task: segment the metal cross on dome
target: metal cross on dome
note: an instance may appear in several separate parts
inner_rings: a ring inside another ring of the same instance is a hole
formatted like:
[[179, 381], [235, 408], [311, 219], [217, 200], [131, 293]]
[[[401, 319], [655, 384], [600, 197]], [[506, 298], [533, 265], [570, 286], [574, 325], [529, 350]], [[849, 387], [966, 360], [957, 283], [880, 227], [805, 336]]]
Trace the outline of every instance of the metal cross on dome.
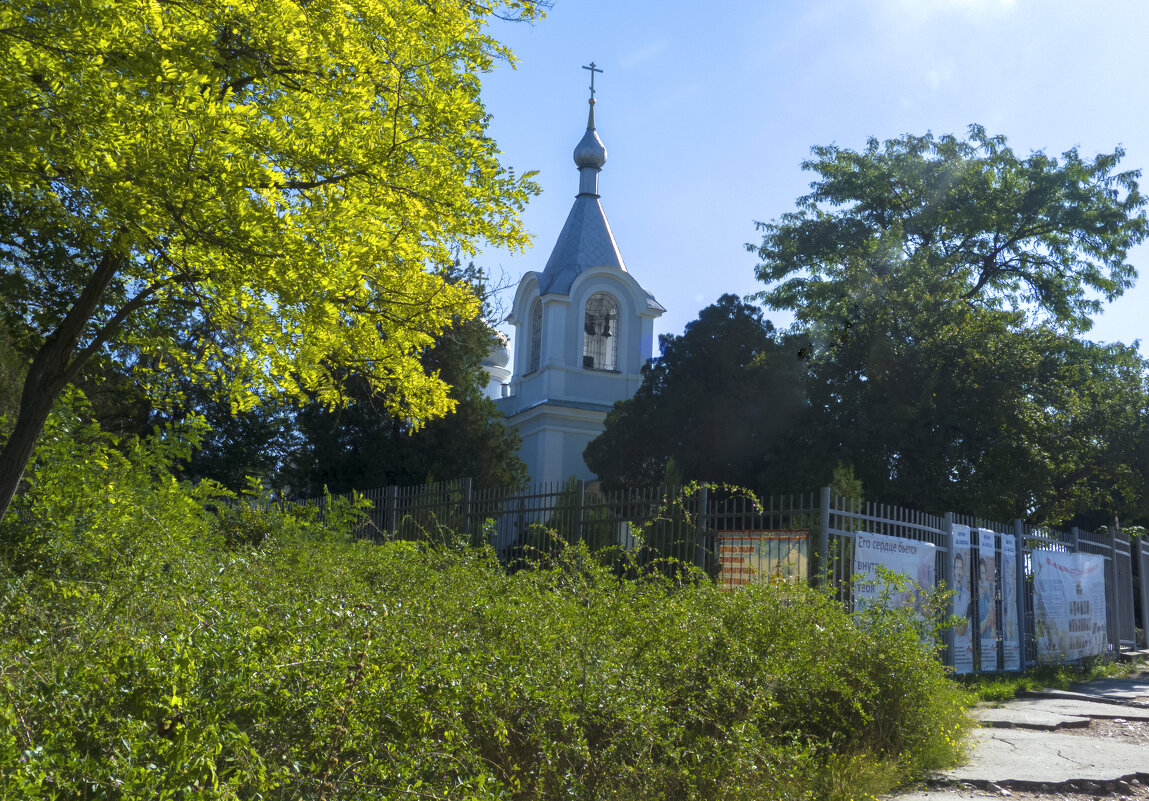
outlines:
[[595, 73], [603, 73], [603, 70], [597, 68], [595, 62], [591, 61], [589, 66], [582, 66], [582, 69], [589, 70], [591, 73], [591, 84], [590, 86], [591, 96], [592, 101], [595, 95], [594, 80]]

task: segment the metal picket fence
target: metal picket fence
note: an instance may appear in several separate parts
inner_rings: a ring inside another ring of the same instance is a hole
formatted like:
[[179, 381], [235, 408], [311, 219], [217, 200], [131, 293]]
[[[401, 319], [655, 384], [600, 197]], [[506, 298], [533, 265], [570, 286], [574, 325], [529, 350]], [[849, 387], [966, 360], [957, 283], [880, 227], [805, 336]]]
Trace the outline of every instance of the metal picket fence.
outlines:
[[[856, 550], [859, 535], [928, 544], [934, 551], [933, 579], [937, 587], [954, 587], [953, 533], [956, 527], [1005, 536], [986, 537], [992, 546], [975, 543], [971, 554], [998, 578], [971, 602], [974, 615], [985, 616], [985, 603], [994, 604], [997, 644], [976, 640], [978, 671], [1007, 669], [1001, 621], [1019, 621], [1021, 668], [1038, 660], [1032, 559], [1043, 551], [1100, 556], [1104, 566], [1107, 650], [1110, 654], [1138, 649], [1137, 621], [1143, 626], [1149, 607], [1149, 543], [1113, 527], [1096, 532], [1056, 530], [1015, 521], [993, 521], [952, 512], [942, 515], [839, 496], [826, 487], [816, 492], [756, 499], [747, 492], [712, 486], [609, 491], [581, 481], [535, 486], [519, 491], [475, 488], [469, 479], [412, 487], [390, 487], [359, 493], [372, 504], [356, 535], [375, 540], [412, 540], [493, 546], [508, 566], [551, 561], [564, 549], [580, 543], [602, 558], [630, 570], [682, 571], [689, 565], [730, 589], [757, 582], [792, 581], [827, 583], [840, 602], [853, 604], [858, 566]], [[953, 632], [943, 644], [943, 657], [952, 661]]]

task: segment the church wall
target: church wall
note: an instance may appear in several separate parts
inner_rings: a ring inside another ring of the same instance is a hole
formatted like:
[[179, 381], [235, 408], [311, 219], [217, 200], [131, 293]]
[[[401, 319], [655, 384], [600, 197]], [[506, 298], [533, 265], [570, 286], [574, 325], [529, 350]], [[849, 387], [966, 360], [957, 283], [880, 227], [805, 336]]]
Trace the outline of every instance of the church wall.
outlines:
[[591, 480], [595, 477], [583, 460], [582, 455], [588, 443], [601, 432], [607, 410], [566, 407], [556, 404], [549, 404], [526, 411], [516, 423], [522, 437], [520, 456], [527, 465], [533, 483], [562, 482], [573, 476], [585, 480]]
[[563, 296], [543, 296], [543, 336], [541, 368], [569, 363], [565, 357], [567, 333], [569, 327], [568, 316], [569, 299]]
[[640, 365], [644, 365], [653, 358], [654, 348], [654, 319], [651, 317], [643, 317], [642, 320], [641, 332], [638, 341]]

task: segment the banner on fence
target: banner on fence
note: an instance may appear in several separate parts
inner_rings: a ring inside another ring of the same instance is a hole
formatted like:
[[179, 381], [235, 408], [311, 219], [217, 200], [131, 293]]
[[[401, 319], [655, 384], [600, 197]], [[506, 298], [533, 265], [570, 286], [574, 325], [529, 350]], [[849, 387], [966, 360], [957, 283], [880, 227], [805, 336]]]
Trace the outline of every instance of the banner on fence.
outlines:
[[[892, 607], [911, 606], [924, 614], [925, 594], [933, 589], [935, 581], [935, 544], [882, 535], [858, 532], [855, 536], [854, 585], [854, 597], [857, 608], [861, 609], [879, 600], [884, 590], [890, 589], [889, 603]], [[890, 588], [881, 580], [879, 568], [910, 579], [901, 589]]]
[[716, 536], [720, 570], [719, 581], [728, 588], [753, 583], [764, 583], [781, 580], [794, 581], [804, 581], [808, 575], [807, 547], [808, 539], [808, 529], [765, 529], [759, 530], [722, 532]]
[[1107, 645], [1104, 558], [1098, 555], [1039, 550], [1032, 553], [1035, 620], [1038, 659], [1042, 661], [1059, 661], [1103, 654]]
[[1001, 554], [1002, 645], [1004, 670], [1019, 671], [1021, 667], [1021, 647], [1018, 611], [1016, 542], [1014, 535], [1000, 534]]
[[978, 669], [982, 671], [995, 671], [998, 666], [998, 634], [999, 624], [997, 612], [997, 569], [996, 560], [997, 536], [995, 532], [984, 529], [977, 529], [978, 553], [976, 586], [977, 596], [977, 608], [980, 657]]
[[970, 526], [955, 524], [953, 528], [953, 614], [955, 618], [953, 633], [953, 666], [955, 673], [961, 674], [974, 672], [973, 628], [973, 606], [971, 564]]

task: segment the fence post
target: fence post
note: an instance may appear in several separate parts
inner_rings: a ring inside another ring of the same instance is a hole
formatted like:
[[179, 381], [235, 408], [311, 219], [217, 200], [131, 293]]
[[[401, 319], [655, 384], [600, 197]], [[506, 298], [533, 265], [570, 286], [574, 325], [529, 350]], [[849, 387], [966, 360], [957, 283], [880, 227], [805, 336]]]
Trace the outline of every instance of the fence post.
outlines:
[[583, 516], [585, 497], [585, 482], [582, 480], [577, 480], [575, 488], [573, 516], [573, 540], [570, 544], [574, 544], [582, 541], [583, 531]]
[[393, 485], [387, 488], [386, 517], [386, 528], [391, 539], [395, 539], [398, 533], [399, 489], [397, 485]]
[[472, 545], [477, 545], [477, 535], [472, 532], [470, 524], [472, 492], [472, 478], [469, 477], [462, 479], [460, 497], [460, 517], [461, 533], [466, 533]]
[[[952, 619], [957, 613], [954, 604], [957, 598], [953, 591], [955, 584], [953, 572], [955, 550], [953, 526], [954, 514], [950, 512], [946, 512], [943, 517], [943, 530], [946, 547], [946, 557], [943, 563], [942, 580], [947, 588], [951, 593], [948, 608], [949, 615]], [[955, 634], [953, 626], [947, 626], [945, 637], [945, 664], [952, 668], [954, 664], [955, 644]]]
[[1014, 519], [1013, 524], [1015, 539], [1015, 602], [1018, 622], [1020, 670], [1023, 674], [1028, 669], [1028, 652], [1031, 633], [1035, 637], [1035, 633], [1029, 631], [1029, 622], [1026, 612], [1030, 589], [1026, 583], [1025, 562], [1027, 550], [1025, 540], [1025, 527], [1022, 519]]
[[695, 496], [698, 504], [696, 517], [695, 536], [695, 564], [705, 572], [707, 572], [706, 555], [706, 548], [708, 521], [708, 487], [704, 484], [698, 490]]
[[1115, 656], [1121, 653], [1118, 608], [1121, 593], [1117, 585], [1118, 579], [1117, 575], [1116, 532], [1111, 526], [1107, 531], [1105, 538], [1109, 553], [1106, 563], [1105, 577], [1107, 585], [1107, 626], [1111, 648]]
[[832, 560], [829, 555], [829, 546], [831, 489], [823, 486], [820, 490], [819, 503], [819, 522], [816, 537], [813, 557], [810, 561], [811, 569], [810, 581], [812, 586], [818, 587], [825, 577], [828, 581], [831, 576], [829, 571]]

